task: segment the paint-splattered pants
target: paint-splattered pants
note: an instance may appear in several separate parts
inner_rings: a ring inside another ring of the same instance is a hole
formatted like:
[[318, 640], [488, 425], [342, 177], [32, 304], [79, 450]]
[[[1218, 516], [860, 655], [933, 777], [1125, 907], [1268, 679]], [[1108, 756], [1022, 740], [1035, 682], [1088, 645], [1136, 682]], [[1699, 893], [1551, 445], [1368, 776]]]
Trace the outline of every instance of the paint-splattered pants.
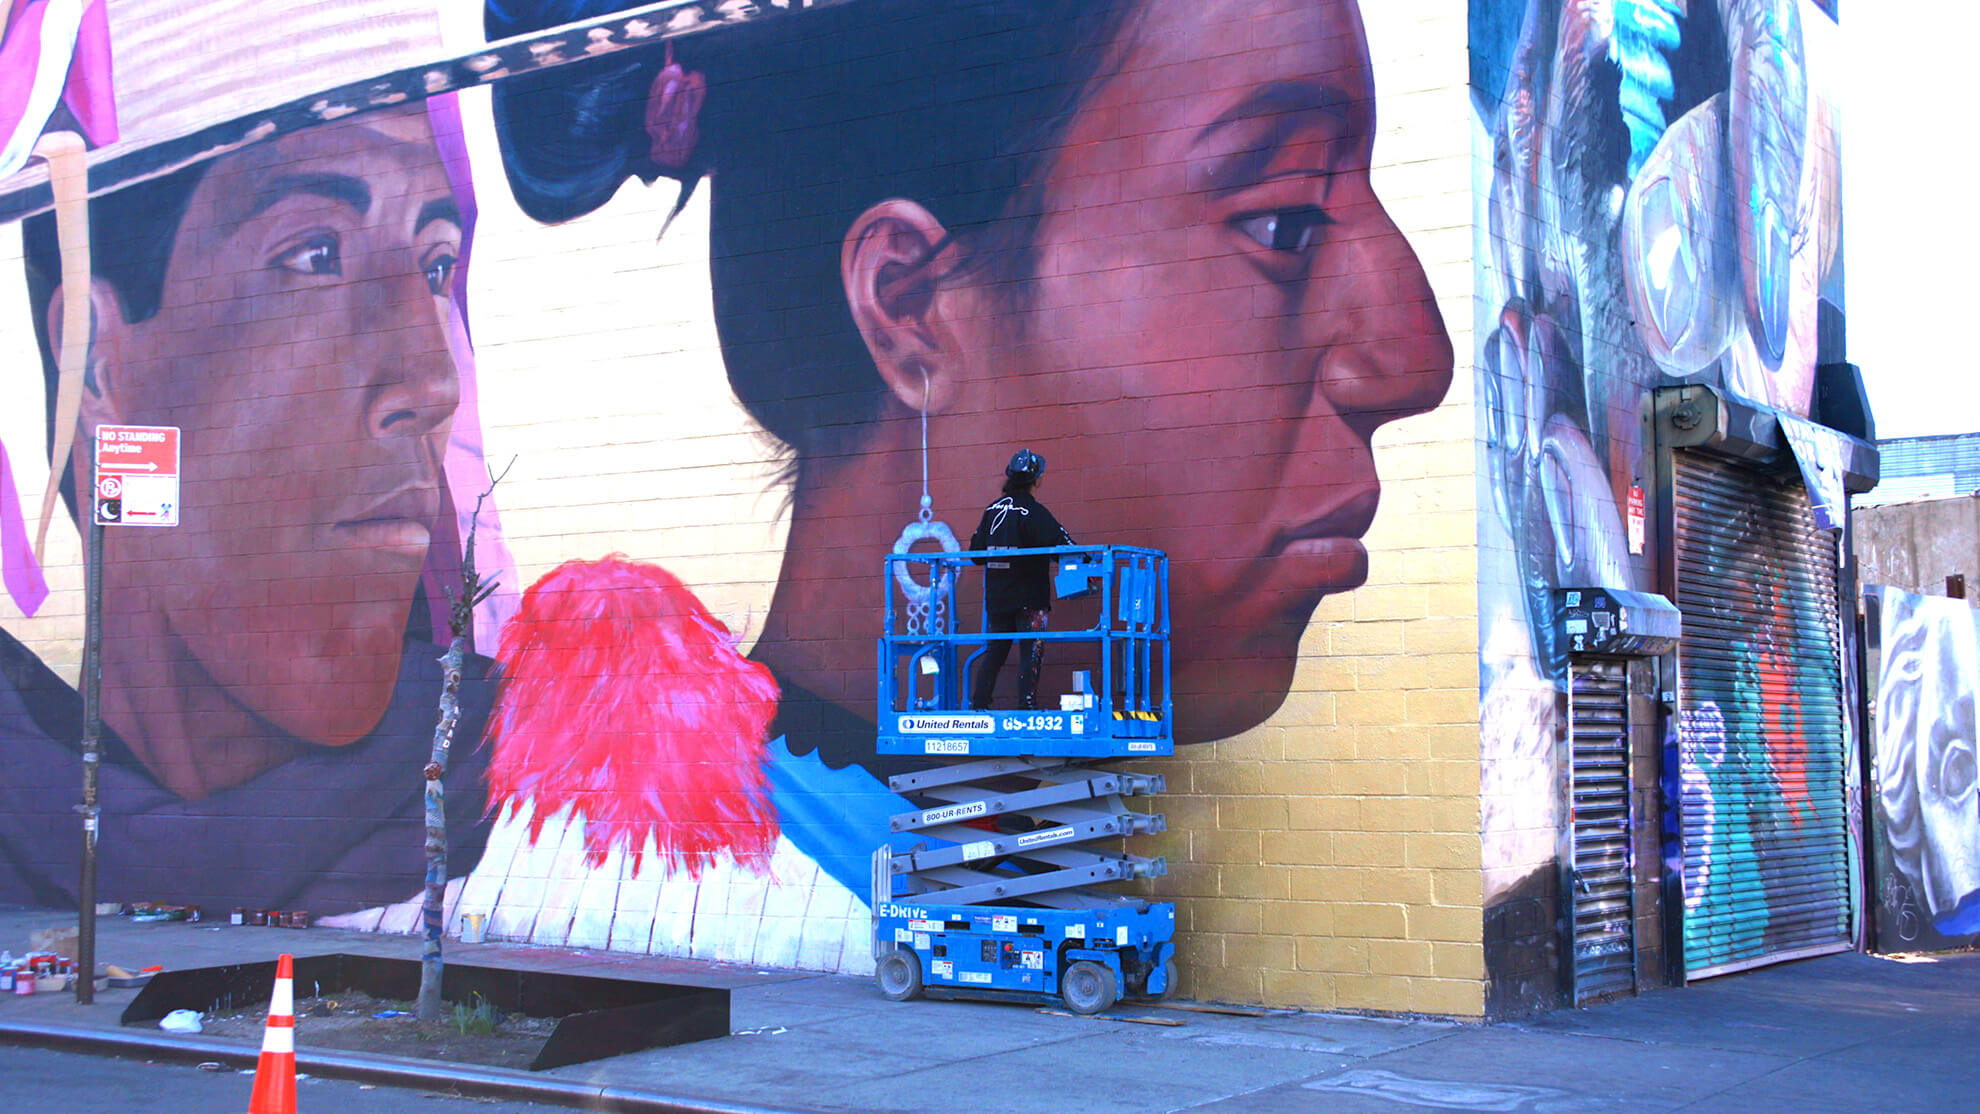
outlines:
[[[971, 707], [978, 709], [989, 708], [997, 679], [1014, 643], [1019, 653], [1019, 691], [1020, 707], [1029, 710], [1037, 707], [1037, 691], [1042, 665], [1044, 642], [1036, 639], [1000, 640], [990, 641], [977, 665], [971, 693]], [[1043, 609], [1018, 609], [991, 613], [988, 618], [990, 633], [1010, 634], [1045, 630], [1049, 612]]]

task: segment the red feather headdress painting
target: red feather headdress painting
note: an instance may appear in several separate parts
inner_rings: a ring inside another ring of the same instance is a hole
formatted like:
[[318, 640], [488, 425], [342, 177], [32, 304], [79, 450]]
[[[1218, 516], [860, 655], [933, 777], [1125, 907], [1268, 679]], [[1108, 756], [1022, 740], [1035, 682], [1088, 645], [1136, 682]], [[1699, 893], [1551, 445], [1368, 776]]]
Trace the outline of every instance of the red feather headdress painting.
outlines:
[[597, 561], [571, 560], [530, 587], [500, 641], [501, 683], [488, 731], [490, 809], [514, 814], [534, 801], [529, 840], [538, 841], [545, 821], [567, 806], [583, 818], [585, 861], [595, 868], [619, 847], [638, 871], [649, 834], [664, 867], [695, 875], [725, 855], [746, 867], [766, 871], [780, 833], [763, 766], [765, 736], [777, 710], [778, 688], [768, 669], [741, 656], [731, 633], [676, 576], [659, 567], [613, 555]]

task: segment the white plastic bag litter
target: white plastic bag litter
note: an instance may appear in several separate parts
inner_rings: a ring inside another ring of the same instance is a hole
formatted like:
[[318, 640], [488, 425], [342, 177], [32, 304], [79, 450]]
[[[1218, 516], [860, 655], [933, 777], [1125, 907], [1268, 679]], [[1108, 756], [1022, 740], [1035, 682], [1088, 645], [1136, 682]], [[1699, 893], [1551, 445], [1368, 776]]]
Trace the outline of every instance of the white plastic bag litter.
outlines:
[[203, 1031], [200, 1011], [185, 1009], [179, 1009], [170, 1012], [159, 1021], [159, 1028], [170, 1032], [185, 1033], [199, 1033]]

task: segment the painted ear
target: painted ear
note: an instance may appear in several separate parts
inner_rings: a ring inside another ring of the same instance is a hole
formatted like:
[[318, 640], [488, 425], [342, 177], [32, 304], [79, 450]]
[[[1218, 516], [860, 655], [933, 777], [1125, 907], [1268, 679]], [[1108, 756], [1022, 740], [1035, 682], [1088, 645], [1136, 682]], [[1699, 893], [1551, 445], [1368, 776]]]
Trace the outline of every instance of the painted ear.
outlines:
[[957, 328], [957, 295], [941, 282], [960, 254], [941, 222], [924, 206], [902, 199], [890, 199], [870, 207], [853, 222], [842, 243], [841, 276], [849, 308], [878, 372], [897, 398], [911, 410], [933, 412], [943, 410], [956, 396], [968, 352]]
[[[88, 417], [92, 404], [101, 409], [115, 388], [119, 375], [123, 347], [129, 325], [124, 320], [120, 301], [113, 287], [102, 279], [91, 282], [90, 315], [82, 380], [82, 415]], [[47, 308], [50, 348], [59, 353], [63, 346], [67, 321], [62, 288], [57, 286]]]

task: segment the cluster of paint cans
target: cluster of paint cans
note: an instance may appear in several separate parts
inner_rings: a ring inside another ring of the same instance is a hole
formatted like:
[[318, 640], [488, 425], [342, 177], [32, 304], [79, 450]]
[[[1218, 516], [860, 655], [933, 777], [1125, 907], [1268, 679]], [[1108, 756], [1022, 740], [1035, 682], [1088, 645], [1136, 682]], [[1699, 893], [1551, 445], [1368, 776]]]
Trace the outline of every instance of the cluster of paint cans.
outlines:
[[0, 966], [0, 994], [32, 995], [38, 992], [55, 992], [67, 989], [74, 985], [77, 968], [74, 960], [51, 953], [37, 953], [28, 956], [18, 962]]
[[[168, 905], [145, 902], [139, 902], [121, 906], [118, 911], [141, 923], [168, 921], [198, 922], [202, 920], [202, 909], [196, 905]], [[99, 906], [98, 913], [103, 913], [109, 906]]]
[[307, 928], [310, 924], [310, 913], [300, 910], [287, 911], [250, 909], [236, 906], [230, 916], [230, 924], [238, 926], [259, 926], [293, 928]]

